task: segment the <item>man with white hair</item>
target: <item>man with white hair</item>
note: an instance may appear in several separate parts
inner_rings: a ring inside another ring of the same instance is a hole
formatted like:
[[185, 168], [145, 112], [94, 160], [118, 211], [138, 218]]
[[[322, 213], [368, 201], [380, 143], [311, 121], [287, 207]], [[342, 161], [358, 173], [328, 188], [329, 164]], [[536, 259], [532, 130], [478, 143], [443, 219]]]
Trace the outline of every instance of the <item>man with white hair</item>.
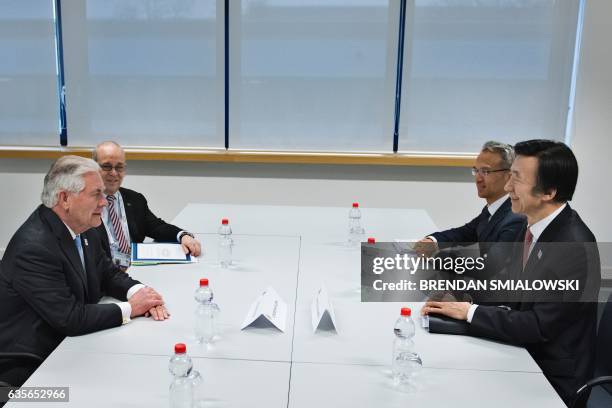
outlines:
[[[0, 308], [4, 317], [0, 320], [0, 350], [10, 352], [33, 353], [45, 359], [65, 337], [81, 335], [125, 324], [137, 316], [150, 315], [156, 320], [164, 320], [169, 317], [160, 294], [123, 273], [104, 252], [98, 232], [94, 228], [100, 225], [102, 209], [107, 205], [103, 192], [104, 186], [97, 163], [90, 159], [74, 156], [64, 156], [53, 163], [45, 178], [41, 197], [42, 203], [16, 232], [9, 243], [0, 266]], [[0, 379], [17, 386], [24, 382], [36, 367], [0, 359]], [[104, 293], [124, 302], [115, 304], [97, 304]]]

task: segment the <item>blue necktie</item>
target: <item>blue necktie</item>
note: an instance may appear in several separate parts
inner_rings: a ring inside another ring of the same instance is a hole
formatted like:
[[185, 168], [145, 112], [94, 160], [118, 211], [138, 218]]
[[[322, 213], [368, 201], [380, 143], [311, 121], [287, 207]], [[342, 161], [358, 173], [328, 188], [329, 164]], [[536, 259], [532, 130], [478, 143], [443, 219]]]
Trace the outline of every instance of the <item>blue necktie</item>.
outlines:
[[80, 235], [76, 235], [75, 239], [74, 240], [76, 246], [80, 257], [82, 266], [83, 266], [83, 270], [85, 271], [85, 266], [83, 249]]

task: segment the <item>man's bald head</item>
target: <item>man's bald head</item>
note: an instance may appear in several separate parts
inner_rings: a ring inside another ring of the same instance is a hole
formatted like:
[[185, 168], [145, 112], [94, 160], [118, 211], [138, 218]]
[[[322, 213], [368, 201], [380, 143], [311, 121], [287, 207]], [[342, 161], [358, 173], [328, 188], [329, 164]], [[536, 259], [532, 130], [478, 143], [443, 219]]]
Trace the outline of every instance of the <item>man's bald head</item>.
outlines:
[[101, 173], [105, 186], [105, 194], [114, 194], [120, 187], [125, 176], [126, 164], [125, 152], [119, 144], [113, 141], [106, 141], [97, 145], [94, 150], [92, 156], [93, 160], [97, 162], [101, 169]]

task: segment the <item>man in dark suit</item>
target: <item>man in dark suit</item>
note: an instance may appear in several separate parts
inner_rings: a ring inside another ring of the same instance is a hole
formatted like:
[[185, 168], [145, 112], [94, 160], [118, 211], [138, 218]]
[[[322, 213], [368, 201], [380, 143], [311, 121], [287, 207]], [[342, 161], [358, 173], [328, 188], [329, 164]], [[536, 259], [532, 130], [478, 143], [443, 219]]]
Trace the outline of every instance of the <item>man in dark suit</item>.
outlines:
[[[76, 336], [126, 324], [134, 317], [149, 313], [157, 320], [164, 320], [169, 316], [161, 296], [155, 290], [146, 287], [117, 268], [103, 250], [98, 233], [94, 228], [101, 224], [101, 210], [106, 204], [98, 165], [92, 160], [74, 156], [64, 156], [53, 164], [45, 178], [42, 196], [42, 203], [17, 231], [9, 242], [0, 267], [0, 307], [3, 317], [0, 321], [0, 351], [33, 353], [45, 359], [66, 336]], [[20, 386], [36, 367], [9, 360], [0, 361], [0, 379]], [[103, 292], [124, 302], [115, 304], [98, 304]]]
[[596, 325], [596, 299], [600, 281], [599, 257], [594, 236], [578, 215], [567, 203], [573, 197], [578, 175], [578, 164], [572, 152], [564, 143], [544, 140], [532, 140], [519, 143], [515, 146], [517, 157], [512, 166], [511, 177], [506, 186], [512, 201], [512, 211], [527, 215], [528, 225], [522, 231], [515, 249], [514, 263], [510, 265], [508, 275], [515, 280], [519, 279], [551, 281], [578, 281], [581, 289], [540, 292], [518, 292], [502, 307], [479, 305], [462, 302], [444, 302], [428, 301], [422, 310], [422, 314], [440, 314], [469, 322], [468, 330], [470, 334], [502, 341], [526, 347], [545, 375], [566, 404], [570, 404], [578, 388], [592, 376]]
[[108, 141], [96, 146], [93, 153], [93, 158], [100, 166], [105, 187], [104, 193], [108, 202], [108, 206], [102, 213], [102, 224], [98, 229], [103, 240], [107, 251], [116, 262], [125, 268], [129, 265], [131, 242], [142, 243], [146, 236], [162, 242], [176, 242], [181, 244], [185, 253], [190, 253], [194, 256], [199, 256], [201, 252], [201, 244], [192, 234], [166, 222], [159, 218], [149, 209], [147, 201], [143, 195], [135, 191], [121, 187], [126, 171], [126, 161], [125, 154], [121, 146], [114, 142]]
[[495, 247], [496, 242], [514, 242], [518, 234], [525, 224], [525, 217], [512, 212], [510, 199], [504, 187], [510, 176], [510, 167], [514, 159], [514, 151], [511, 145], [490, 141], [484, 144], [472, 170], [479, 198], [485, 199], [487, 203], [479, 215], [463, 226], [433, 233], [415, 244], [415, 251], [420, 254], [430, 256], [440, 250], [460, 246], [467, 246], [478, 242], [480, 256], [487, 258], [487, 270], [495, 269], [501, 261], [501, 252], [505, 252], [502, 245]]

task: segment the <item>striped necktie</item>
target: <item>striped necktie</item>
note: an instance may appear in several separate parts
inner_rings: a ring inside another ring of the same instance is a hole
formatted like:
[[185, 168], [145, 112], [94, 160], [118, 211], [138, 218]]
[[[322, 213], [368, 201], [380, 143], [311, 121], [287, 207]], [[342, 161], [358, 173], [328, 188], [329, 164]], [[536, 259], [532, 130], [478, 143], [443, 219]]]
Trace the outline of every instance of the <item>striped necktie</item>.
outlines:
[[107, 195], [108, 206], [108, 210], [109, 218], [111, 222], [115, 237], [118, 243], [120, 251], [126, 254], [130, 254], [130, 246], [128, 241], [125, 235], [119, 218], [118, 213], [115, 207], [116, 199], [115, 195]]

